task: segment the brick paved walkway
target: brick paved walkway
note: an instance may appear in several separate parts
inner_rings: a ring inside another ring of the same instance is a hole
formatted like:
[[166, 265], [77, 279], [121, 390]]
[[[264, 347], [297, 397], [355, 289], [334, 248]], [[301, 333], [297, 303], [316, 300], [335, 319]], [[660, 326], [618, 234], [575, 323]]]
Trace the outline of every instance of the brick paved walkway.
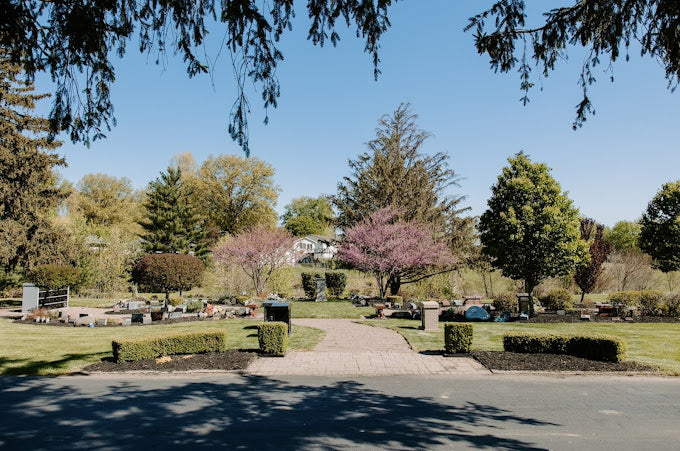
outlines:
[[313, 351], [288, 351], [284, 358], [260, 358], [251, 364], [247, 371], [252, 374], [265, 376], [284, 375], [347, 376], [408, 375], [448, 375], [489, 374], [487, 370], [474, 359], [462, 357], [444, 357], [440, 355], [422, 355], [411, 350], [404, 338], [396, 332], [388, 329], [359, 324], [350, 320], [338, 319], [294, 319], [294, 324], [312, 327], [324, 330], [326, 335]]

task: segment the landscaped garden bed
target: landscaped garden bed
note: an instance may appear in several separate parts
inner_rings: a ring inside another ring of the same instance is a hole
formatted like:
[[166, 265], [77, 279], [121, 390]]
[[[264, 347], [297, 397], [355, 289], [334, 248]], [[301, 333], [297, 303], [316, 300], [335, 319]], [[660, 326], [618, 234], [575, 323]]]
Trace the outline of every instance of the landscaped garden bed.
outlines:
[[223, 352], [169, 356], [159, 358], [117, 363], [110, 357], [105, 358], [100, 362], [86, 366], [82, 371], [87, 373], [98, 372], [154, 371], [165, 372], [208, 370], [228, 371], [245, 369], [258, 355], [254, 352], [231, 349]]
[[570, 372], [629, 372], [661, 374], [661, 370], [657, 367], [648, 366], [634, 361], [612, 362], [601, 362], [567, 355], [518, 353], [498, 351], [473, 351], [472, 356], [490, 370], [495, 371]]

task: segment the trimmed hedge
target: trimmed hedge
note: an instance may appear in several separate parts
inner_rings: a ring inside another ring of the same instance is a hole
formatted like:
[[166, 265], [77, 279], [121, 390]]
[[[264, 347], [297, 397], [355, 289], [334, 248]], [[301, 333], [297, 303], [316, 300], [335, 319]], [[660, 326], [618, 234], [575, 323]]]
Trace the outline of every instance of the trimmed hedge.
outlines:
[[346, 286], [347, 280], [347, 274], [343, 272], [337, 271], [332, 271], [330, 272], [326, 272], [325, 275], [326, 286], [330, 294], [335, 297], [341, 297], [343, 293]]
[[185, 333], [153, 337], [112, 340], [114, 362], [136, 361], [171, 355], [226, 351], [226, 334], [222, 331], [205, 331], [203, 332]]
[[445, 351], [448, 353], [469, 353], [471, 349], [473, 337], [473, 326], [469, 324], [465, 324], [445, 323], [444, 327], [445, 343]]
[[285, 322], [268, 322], [258, 325], [258, 340], [260, 350], [266, 355], [284, 356], [288, 346], [288, 326]]
[[599, 361], [618, 362], [625, 360], [626, 352], [626, 343], [623, 339], [613, 336], [599, 335], [538, 334], [515, 332], [508, 332], [503, 337], [503, 347], [506, 352], [562, 354]]

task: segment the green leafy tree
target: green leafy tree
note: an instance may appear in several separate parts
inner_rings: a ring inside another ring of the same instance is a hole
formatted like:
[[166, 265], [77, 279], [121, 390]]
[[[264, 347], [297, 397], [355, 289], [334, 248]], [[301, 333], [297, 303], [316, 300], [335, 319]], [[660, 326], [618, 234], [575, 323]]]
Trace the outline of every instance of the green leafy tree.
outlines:
[[167, 254], [151, 254], [144, 257], [137, 262], [132, 272], [132, 278], [134, 282], [154, 290], [165, 292], [167, 302], [170, 291], [179, 291], [180, 297], [183, 290], [189, 290], [193, 287], [201, 283], [205, 267], [204, 263], [196, 257], [183, 254]]
[[210, 155], [200, 168], [193, 189], [192, 202], [199, 207], [201, 215], [207, 218], [208, 226], [233, 235], [259, 224], [275, 225], [277, 216], [274, 209], [280, 188], [275, 185], [273, 178], [275, 171], [271, 165], [256, 158], [245, 158], [235, 155]]
[[[33, 84], [23, 81], [22, 67], [11, 63], [5, 52], [0, 50], [0, 175], [0, 260], [2, 272], [8, 274], [20, 267], [27, 269], [35, 264], [34, 259], [46, 253], [47, 249], [40, 249], [38, 243], [60, 232], [55, 230], [51, 219], [67, 194], [58, 186], [54, 168], [66, 165], [65, 160], [53, 152], [62, 144], [48, 139], [49, 120], [32, 115], [37, 102], [47, 96], [34, 94]], [[52, 261], [44, 263], [67, 263], [63, 261]]]
[[636, 222], [626, 221], [618, 221], [609, 232], [605, 234], [605, 238], [610, 242], [615, 251], [627, 251], [639, 252], [640, 249], [638, 241], [640, 232], [640, 224]]
[[640, 229], [639, 242], [640, 248], [654, 259], [655, 266], [666, 273], [680, 269], [680, 181], [665, 183], [661, 189], [650, 202], [640, 221]]
[[148, 253], [171, 253], [190, 254], [202, 257], [207, 253], [205, 237], [204, 221], [191, 201], [191, 194], [188, 187], [182, 181], [182, 170], [171, 167], [148, 185], [144, 206], [146, 211], [145, 218], [140, 224], [144, 230], [141, 236], [144, 241], [143, 248]]
[[131, 182], [127, 177], [120, 178], [101, 173], [92, 173], [84, 175], [77, 185], [78, 192], [71, 201], [74, 208], [77, 212], [83, 215], [89, 225], [95, 230], [112, 226], [125, 226], [133, 233], [138, 233], [140, 229], [138, 223], [140, 216], [140, 204]]
[[508, 159], [509, 166], [505, 167], [492, 189], [492, 195], [488, 202], [488, 209], [481, 215], [479, 227], [483, 252], [491, 258], [493, 266], [502, 270], [504, 276], [523, 280], [526, 292], [531, 296], [534, 288], [544, 279], [568, 274], [587, 260], [588, 245], [580, 239], [578, 211], [551, 175], [547, 165], [540, 163], [534, 163], [522, 152]]
[[332, 207], [330, 203], [325, 197], [321, 196], [317, 198], [303, 197], [292, 199], [291, 203], [285, 206], [285, 212], [281, 217], [284, 227], [295, 236], [303, 236], [313, 234], [323, 234], [328, 232], [334, 221], [334, 217]]

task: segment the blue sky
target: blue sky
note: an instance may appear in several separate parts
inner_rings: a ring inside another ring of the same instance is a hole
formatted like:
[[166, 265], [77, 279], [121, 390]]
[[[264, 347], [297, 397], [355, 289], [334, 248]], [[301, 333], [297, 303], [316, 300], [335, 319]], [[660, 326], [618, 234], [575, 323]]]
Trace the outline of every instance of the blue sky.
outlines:
[[[250, 142], [252, 155], [272, 164], [276, 170], [276, 182], [281, 188], [278, 206], [279, 213], [292, 198], [334, 193], [338, 182], [349, 173], [347, 161], [366, 150], [364, 143], [373, 138], [379, 116], [392, 112], [401, 102], [410, 102], [421, 127], [434, 135], [423, 147], [424, 153], [448, 152], [451, 165], [462, 178], [459, 188], [451, 194], [464, 195], [473, 215], [482, 214], [496, 178], [509, 156], [523, 149], [533, 160], [545, 162], [582, 213], [612, 226], [617, 220], [636, 220], [663, 183], [680, 178], [680, 153], [678, 149], [679, 96], [667, 91], [662, 65], [631, 50], [631, 61], [614, 64], [614, 84], [603, 71], [589, 93], [597, 111], [579, 131], [571, 128], [579, 96], [578, 73], [582, 61], [580, 49], [569, 49], [569, 58], [533, 91], [528, 107], [521, 105], [518, 74], [495, 74], [489, 68], [488, 59], [475, 53], [471, 34], [462, 32], [467, 20], [491, 2], [435, 0], [426, 2], [410, 0], [398, 3], [391, 12], [392, 27], [381, 42], [381, 76], [374, 82], [370, 55], [363, 54], [363, 43], [350, 32], [343, 33], [339, 47], [314, 47], [306, 38], [306, 13], [300, 9], [292, 30], [280, 42], [285, 58], [278, 71], [282, 89], [278, 108], [269, 111], [270, 125], [264, 125], [259, 93], [251, 90]], [[155, 57], [138, 54], [133, 44], [123, 60], [116, 60], [117, 78], [112, 94], [118, 124], [103, 141], [94, 142], [90, 148], [66, 141], [61, 150], [70, 165], [61, 173], [75, 184], [85, 173], [100, 172], [131, 179], [135, 188], [142, 188], [167, 167], [172, 155], [190, 151], [200, 163], [210, 154], [242, 152], [226, 133], [229, 112], [236, 92], [228, 60], [224, 55], [211, 76], [189, 79], [180, 58], [169, 55], [163, 68], [154, 64]], [[208, 45], [206, 54], [215, 56], [218, 48]], [[221, 36], [215, 29], [214, 42]], [[50, 89], [39, 83], [38, 90]]]

